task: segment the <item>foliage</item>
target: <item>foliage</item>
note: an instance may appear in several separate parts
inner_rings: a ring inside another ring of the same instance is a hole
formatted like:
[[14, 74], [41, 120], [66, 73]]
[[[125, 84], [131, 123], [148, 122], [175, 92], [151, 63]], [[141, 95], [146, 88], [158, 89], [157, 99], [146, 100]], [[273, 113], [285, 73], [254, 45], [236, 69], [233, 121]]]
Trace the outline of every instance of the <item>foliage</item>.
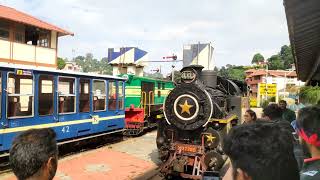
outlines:
[[268, 60], [269, 66], [267, 67], [271, 70], [284, 69], [283, 61], [282, 60], [280, 55], [275, 55], [271, 56]]
[[288, 69], [291, 68], [291, 64], [295, 63], [294, 62], [292, 51], [291, 47], [286, 45], [285, 45], [283, 46], [282, 46], [279, 54], [280, 56], [283, 61], [283, 63], [284, 69]]
[[239, 66], [227, 64], [225, 68], [225, 66], [222, 66], [220, 70], [217, 68], [215, 69], [218, 69], [218, 75], [227, 78], [237, 80], [244, 81], [245, 79], [245, 70], [247, 70], [248, 69], [243, 66]]
[[58, 57], [57, 60], [57, 68], [60, 70], [64, 68], [66, 64], [66, 61], [62, 58]]
[[262, 100], [261, 105], [262, 109], [263, 108], [267, 107], [270, 103], [275, 103], [276, 102], [276, 98], [274, 97], [269, 97], [265, 100]]
[[320, 100], [320, 87], [318, 86], [305, 86], [301, 88], [300, 89], [300, 94], [299, 92], [300, 101], [307, 104], [318, 104], [318, 103]]
[[94, 58], [92, 53], [88, 53], [84, 56], [77, 56], [74, 60], [78, 66], [79, 65], [82, 68], [83, 72], [97, 72], [101, 74], [107, 74], [111, 75], [112, 73], [112, 66], [108, 64], [108, 60], [107, 57], [102, 58], [100, 61]]
[[[272, 70], [282, 69], [283, 70], [291, 68], [291, 66], [294, 62], [291, 46], [285, 45], [283, 45], [278, 53], [273, 55], [269, 58], [267, 60], [269, 65], [269, 69]], [[252, 64], [255, 63], [259, 62], [260, 59], [261, 61], [263, 57], [260, 53], [256, 53], [258, 54], [255, 54], [252, 60]]]
[[[180, 83], [181, 81], [181, 75], [180, 71], [176, 71], [175, 69], [174, 74], [174, 82], [176, 83]], [[170, 76], [170, 81], [172, 78], [170, 74]]]
[[265, 59], [264, 58], [260, 53], [256, 53], [253, 57], [252, 62], [251, 60], [251, 64], [258, 64], [260, 62], [264, 62]]
[[151, 73], [144, 72], [144, 75], [142, 76], [147, 77], [158, 79], [162, 79], [163, 77], [164, 76], [160, 73], [159, 72]]

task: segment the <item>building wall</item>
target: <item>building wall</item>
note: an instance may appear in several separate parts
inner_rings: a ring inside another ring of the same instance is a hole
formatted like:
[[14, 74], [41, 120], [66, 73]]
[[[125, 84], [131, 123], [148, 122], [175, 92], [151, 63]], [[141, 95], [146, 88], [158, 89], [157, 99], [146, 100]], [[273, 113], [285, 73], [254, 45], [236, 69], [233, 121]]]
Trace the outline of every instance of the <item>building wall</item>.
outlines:
[[134, 66], [128, 66], [127, 69], [127, 73], [130, 74], [136, 74], [136, 67]]
[[0, 54], [0, 58], [6, 59], [10, 59], [10, 43], [9, 41], [1, 40], [0, 38], [0, 45], [1, 49]]
[[44, 66], [56, 68], [56, 49], [47, 48], [31, 45], [13, 42], [8, 41], [4, 40], [0, 40], [0, 45], [1, 49], [0, 54], [0, 61], [8, 63], [30, 65]]
[[51, 31], [51, 48], [56, 49], [57, 49], [57, 32], [53, 31]]

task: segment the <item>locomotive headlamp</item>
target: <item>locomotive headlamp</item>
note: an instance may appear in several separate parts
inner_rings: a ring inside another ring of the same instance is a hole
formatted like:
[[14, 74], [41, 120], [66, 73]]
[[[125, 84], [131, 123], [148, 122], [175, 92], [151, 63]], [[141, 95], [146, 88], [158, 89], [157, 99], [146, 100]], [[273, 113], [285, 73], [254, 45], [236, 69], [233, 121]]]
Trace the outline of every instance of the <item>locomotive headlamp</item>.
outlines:
[[185, 83], [192, 83], [196, 78], [196, 72], [195, 72], [192, 70], [185, 70], [187, 71], [183, 71], [181, 74], [181, 80]]

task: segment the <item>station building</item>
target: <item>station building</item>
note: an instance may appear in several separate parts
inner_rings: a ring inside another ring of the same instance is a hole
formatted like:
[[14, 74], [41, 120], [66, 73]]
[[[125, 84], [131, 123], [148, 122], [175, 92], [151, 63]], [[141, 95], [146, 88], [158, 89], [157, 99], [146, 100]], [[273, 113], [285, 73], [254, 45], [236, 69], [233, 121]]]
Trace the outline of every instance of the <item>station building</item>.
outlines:
[[120, 48], [109, 48], [108, 51], [108, 60], [109, 64], [111, 64], [113, 68], [113, 75], [115, 76], [121, 74], [131, 74], [139, 76], [143, 76], [143, 71], [145, 66], [147, 66], [149, 60], [148, 57], [148, 52], [145, 51], [136, 47], [122, 47]]
[[294, 86], [299, 86], [299, 87], [304, 85], [304, 82], [301, 81], [297, 79], [297, 76], [296, 71], [278, 70], [270, 70], [266, 71], [265, 69], [250, 69], [246, 71], [245, 70], [246, 76], [246, 81], [248, 85], [249, 85], [251, 90], [251, 94], [253, 97], [257, 97], [258, 91], [258, 84], [261, 83], [273, 84], [277, 84], [277, 90], [280, 95], [285, 95], [286, 91], [286, 89], [291, 87]]
[[39, 67], [43, 67], [55, 69], [57, 68], [57, 63], [58, 41], [59, 37], [69, 35], [73, 35], [73, 33], [38, 19], [32, 16], [12, 8], [1, 5], [0, 6], [0, 65], [4, 63], [7, 64], [16, 64]]

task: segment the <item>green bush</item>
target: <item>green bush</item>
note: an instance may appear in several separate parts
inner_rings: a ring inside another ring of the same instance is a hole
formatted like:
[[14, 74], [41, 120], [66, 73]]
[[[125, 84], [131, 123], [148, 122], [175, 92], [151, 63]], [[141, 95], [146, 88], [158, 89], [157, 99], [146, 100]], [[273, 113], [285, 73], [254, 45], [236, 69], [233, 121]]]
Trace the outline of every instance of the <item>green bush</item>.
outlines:
[[320, 100], [320, 87], [318, 86], [305, 86], [301, 88], [300, 91], [299, 95], [300, 99], [301, 102], [307, 104], [317, 104]]

